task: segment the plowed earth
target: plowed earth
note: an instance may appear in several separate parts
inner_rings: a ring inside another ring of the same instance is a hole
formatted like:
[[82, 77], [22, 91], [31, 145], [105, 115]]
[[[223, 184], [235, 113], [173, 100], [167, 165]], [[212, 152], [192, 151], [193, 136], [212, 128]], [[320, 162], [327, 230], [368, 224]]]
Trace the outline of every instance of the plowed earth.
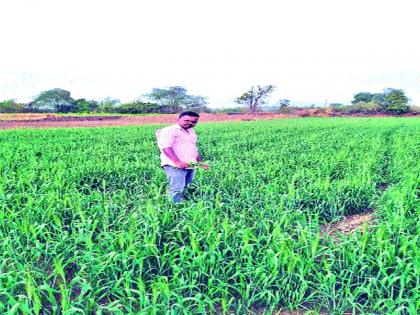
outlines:
[[[117, 116], [113, 115], [105, 116], [67, 116], [51, 114], [0, 114], [0, 129], [29, 128], [57, 128], [114, 126], [146, 125], [149, 124], [166, 124], [175, 123], [178, 114], [163, 114], [152, 116]], [[200, 113], [200, 122], [242, 121], [263, 120], [303, 117], [388, 117], [391, 115], [381, 114], [355, 114], [345, 115], [334, 113], [330, 111], [322, 111], [314, 109], [309, 109], [305, 110], [298, 110], [291, 114], [265, 113], [260, 113], [252, 115], [248, 114], [216, 114]], [[410, 113], [401, 116], [417, 116], [417, 113]]]
[[[0, 115], [0, 129], [27, 128], [51, 128], [74, 127], [90, 127], [113, 126], [145, 125], [148, 124], [166, 124], [175, 123], [178, 116], [175, 114], [164, 114], [157, 116], [61, 116], [42, 114], [37, 114], [21, 115], [10, 115], [6, 116]], [[200, 122], [240, 121], [260, 120], [286, 118], [286, 115], [266, 113], [253, 115], [245, 114], [210, 114], [202, 113], [200, 116]]]

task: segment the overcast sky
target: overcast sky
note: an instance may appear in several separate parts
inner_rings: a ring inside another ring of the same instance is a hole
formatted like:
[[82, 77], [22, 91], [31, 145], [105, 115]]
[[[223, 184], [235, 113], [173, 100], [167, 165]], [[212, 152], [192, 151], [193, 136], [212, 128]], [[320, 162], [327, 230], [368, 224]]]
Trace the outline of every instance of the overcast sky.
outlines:
[[191, 94], [208, 96], [211, 106], [231, 106], [234, 100], [253, 85], [275, 84], [277, 88], [270, 99], [272, 103], [284, 98], [294, 101], [320, 104], [335, 102], [349, 103], [355, 93], [362, 91], [379, 92], [388, 87], [403, 89], [413, 104], [420, 105], [420, 46], [419, 42], [420, 24], [420, 2], [416, 0], [316, 0], [256, 0], [252, 1], [242, 0], [147, 0], [0, 0], [0, 39], [0, 100], [13, 98], [19, 101], [28, 101], [44, 90], [60, 88], [70, 91], [73, 98], [101, 99], [107, 97], [117, 98], [124, 102], [136, 99], [153, 88], [177, 85], [186, 87]]

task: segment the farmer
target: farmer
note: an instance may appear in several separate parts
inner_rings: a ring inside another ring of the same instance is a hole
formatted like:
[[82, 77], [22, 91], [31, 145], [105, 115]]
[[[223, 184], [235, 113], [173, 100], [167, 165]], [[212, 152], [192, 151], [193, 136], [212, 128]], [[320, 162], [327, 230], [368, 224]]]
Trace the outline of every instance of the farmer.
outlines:
[[[181, 202], [184, 191], [192, 181], [194, 176], [194, 170], [190, 164], [203, 161], [196, 146], [197, 136], [193, 128], [197, 123], [199, 119], [199, 114], [191, 111], [185, 111], [180, 114], [176, 124], [160, 129], [156, 131], [157, 143], [161, 153], [161, 165], [166, 173], [168, 179], [169, 185], [168, 195], [169, 199], [176, 203]], [[209, 168], [207, 164], [202, 163], [201, 166], [205, 169]]]

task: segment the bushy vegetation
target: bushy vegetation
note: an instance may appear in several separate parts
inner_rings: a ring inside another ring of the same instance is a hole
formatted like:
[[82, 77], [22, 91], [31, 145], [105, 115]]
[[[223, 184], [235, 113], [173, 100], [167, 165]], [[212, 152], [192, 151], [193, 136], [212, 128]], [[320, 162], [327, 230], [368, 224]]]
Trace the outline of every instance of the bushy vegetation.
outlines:
[[358, 113], [369, 114], [373, 114], [378, 113], [382, 110], [379, 104], [372, 101], [367, 102], [363, 101], [360, 101], [356, 103], [351, 105], [346, 105], [338, 106], [333, 108], [334, 111], [339, 113], [354, 114]]
[[409, 112], [408, 99], [403, 90], [387, 88], [383, 93], [377, 93], [361, 92], [354, 95], [354, 99], [352, 101], [352, 105], [344, 106], [333, 106], [335, 112], [348, 113], [346, 114], [362, 113], [367, 114], [384, 113], [394, 115], [400, 115]]
[[0, 113], [20, 113], [25, 111], [25, 105], [20, 103], [17, 103], [13, 100], [8, 100], [0, 102]]
[[281, 114], [292, 114], [296, 112], [296, 111], [300, 109], [301, 108], [289, 106], [288, 105], [286, 106], [282, 106], [278, 107], [277, 112]]
[[68, 91], [60, 89], [55, 89], [42, 92], [31, 102], [27, 104], [19, 104], [11, 100], [0, 102], [0, 113], [38, 112], [75, 113], [110, 113], [133, 114], [148, 114], [152, 113], [171, 114], [178, 113], [184, 110], [191, 110], [199, 112], [226, 113], [230, 114], [241, 113], [258, 113], [266, 111], [279, 113], [287, 115], [310, 116], [323, 115], [330, 113], [330, 109], [337, 114], [374, 114], [383, 113], [393, 115], [400, 115], [410, 112], [418, 112], [415, 106], [409, 106], [407, 97], [402, 90], [388, 88], [381, 93], [358, 92], [349, 106], [341, 103], [331, 103], [329, 107], [303, 107], [291, 106], [289, 99], [282, 99], [273, 105], [265, 104], [268, 97], [274, 90], [274, 85], [251, 87], [251, 89], [235, 100], [241, 106], [229, 108], [207, 108], [207, 97], [190, 95], [185, 88], [178, 86], [173, 86], [165, 89], [155, 88], [149, 93], [138, 99], [127, 103], [122, 103], [117, 99], [106, 98], [102, 100], [73, 99]]
[[229, 107], [227, 108], [213, 108], [209, 111], [212, 113], [229, 114], [240, 114], [247, 113], [247, 108], [243, 107]]
[[0, 113], [16, 113], [23, 112], [46, 113], [110, 113], [133, 114], [162, 113], [169, 114], [178, 113], [183, 110], [192, 110], [200, 112], [207, 112], [210, 110], [206, 107], [207, 101], [206, 97], [190, 95], [185, 88], [177, 86], [164, 89], [153, 89], [151, 93], [143, 96], [144, 100], [140, 99], [130, 102], [121, 104], [118, 99], [106, 98], [101, 101], [81, 99], [73, 99], [68, 91], [61, 89], [54, 89], [42, 92], [32, 101], [26, 104], [17, 104], [12, 100], [8, 100], [0, 103]]
[[31, 102], [27, 104], [27, 109], [32, 112], [61, 112], [65, 113], [70, 112], [77, 112], [77, 102], [70, 96], [70, 92], [62, 89], [53, 89], [41, 93]]
[[[420, 212], [418, 196], [420, 149], [420, 121], [412, 118], [382, 119], [319, 118], [198, 125], [202, 155], [212, 164], [208, 172], [199, 170], [189, 196], [190, 200], [178, 205], [169, 204], [165, 197], [166, 179], [160, 165], [154, 133], [159, 126], [7, 131], [0, 132], [0, 265], [0, 314], [219, 314], [223, 313], [246, 314], [253, 310], [260, 314], [282, 309], [313, 309], [315, 314], [322, 309], [331, 314], [418, 314], [420, 310], [419, 220]], [[321, 233], [323, 224], [335, 222], [344, 215], [359, 213], [374, 208], [375, 220], [353, 233], [335, 238]]]

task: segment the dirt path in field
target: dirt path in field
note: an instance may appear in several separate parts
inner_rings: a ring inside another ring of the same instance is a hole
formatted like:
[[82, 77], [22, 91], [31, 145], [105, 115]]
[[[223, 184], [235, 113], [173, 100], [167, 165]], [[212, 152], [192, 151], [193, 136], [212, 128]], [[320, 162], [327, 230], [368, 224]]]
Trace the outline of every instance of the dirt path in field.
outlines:
[[[164, 114], [157, 116], [58, 116], [51, 114], [30, 114], [28, 115], [21, 114], [17, 115], [12, 115], [4, 116], [0, 115], [0, 129], [27, 128], [51, 128], [74, 127], [91, 127], [114, 126], [146, 125], [147, 124], [166, 124], [175, 123], [178, 115], [174, 114]], [[244, 114], [212, 114], [202, 113], [200, 116], [200, 122], [240, 121], [265, 120], [280, 119], [290, 117], [282, 114], [263, 113], [254, 115]]]

